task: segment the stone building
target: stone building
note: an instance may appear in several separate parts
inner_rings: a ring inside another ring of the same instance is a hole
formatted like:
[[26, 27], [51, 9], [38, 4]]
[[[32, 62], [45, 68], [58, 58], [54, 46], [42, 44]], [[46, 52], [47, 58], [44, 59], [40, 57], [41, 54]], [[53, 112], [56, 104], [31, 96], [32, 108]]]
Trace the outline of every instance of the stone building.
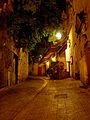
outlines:
[[[69, 70], [70, 74], [70, 76], [75, 78], [76, 79], [80, 79], [85, 85], [90, 84], [90, 61], [89, 63], [90, 57], [90, 21], [90, 1], [88, 0], [82, 0], [84, 1], [78, 0], [66, 0], [69, 4], [68, 8], [66, 12], [67, 20], [65, 23], [66, 28], [67, 32], [67, 35], [66, 35], [68, 39], [67, 40], [67, 47], [69, 44], [68, 50], [65, 50], [67, 54], [66, 57], [67, 70]], [[68, 58], [67, 56], [68, 54]]]
[[4, 0], [0, 1], [0, 88], [7, 86], [11, 86], [16, 84], [22, 81], [22, 80], [27, 78], [28, 76], [28, 54], [27, 49], [22, 50], [22, 48], [17, 48], [14, 39], [13, 41], [13, 37], [11, 37], [8, 35], [7, 18], [8, 17], [10, 10], [11, 12], [12, 8], [11, 0], [3, 1]]
[[72, 63], [71, 61], [70, 68], [70, 75], [77, 79], [79, 78], [80, 75], [80, 79], [86, 86], [86, 84], [90, 84], [90, 61], [89, 63], [90, 57], [90, 21], [89, 23], [90, 19], [90, 1], [88, 0], [82, 0], [84, 1], [78, 0], [70, 0], [71, 7], [68, 11], [69, 15], [68, 13], [69, 23], [70, 29], [68, 33], [68, 39], [70, 43], [70, 56]]

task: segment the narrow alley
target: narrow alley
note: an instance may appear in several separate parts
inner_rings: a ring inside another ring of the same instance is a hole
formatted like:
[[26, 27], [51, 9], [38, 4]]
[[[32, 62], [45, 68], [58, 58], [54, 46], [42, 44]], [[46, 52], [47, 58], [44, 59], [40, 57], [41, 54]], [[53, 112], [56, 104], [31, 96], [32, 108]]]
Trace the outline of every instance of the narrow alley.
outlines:
[[23, 82], [18, 85], [6, 89], [6, 88], [0, 90], [0, 120], [89, 120], [90, 118], [90, 88], [85, 89], [80, 87], [81, 85], [82, 87], [81, 81], [70, 78], [61, 80], [49, 80], [45, 77], [41, 79], [38, 78], [35, 80], [28, 79], [27, 81]]
[[90, 59], [90, 0], [28, 0], [0, 0], [0, 120], [90, 120]]

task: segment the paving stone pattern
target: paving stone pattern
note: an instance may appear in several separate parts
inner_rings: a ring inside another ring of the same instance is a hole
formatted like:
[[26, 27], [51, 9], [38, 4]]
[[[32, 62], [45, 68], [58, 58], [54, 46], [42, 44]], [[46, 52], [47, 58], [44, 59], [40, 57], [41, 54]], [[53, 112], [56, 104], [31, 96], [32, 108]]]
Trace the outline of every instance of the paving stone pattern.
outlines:
[[[41, 80], [30, 80], [10, 89], [5, 91], [5, 94], [0, 94], [1, 95], [0, 100], [0, 120], [90, 120], [90, 88], [86, 89], [81, 88], [80, 86], [82, 85], [80, 81], [78, 80], [69, 79], [66, 79], [62, 80], [47, 80], [47, 85], [43, 87], [42, 87], [45, 83]], [[39, 93], [38, 91], [39, 89]]]

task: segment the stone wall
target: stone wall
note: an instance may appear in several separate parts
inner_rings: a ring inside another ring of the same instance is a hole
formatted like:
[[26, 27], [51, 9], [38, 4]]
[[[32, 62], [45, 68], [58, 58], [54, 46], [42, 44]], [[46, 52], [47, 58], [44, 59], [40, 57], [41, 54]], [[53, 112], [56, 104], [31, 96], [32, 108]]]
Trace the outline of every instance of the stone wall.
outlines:
[[0, 10], [1, 8], [0, 15], [0, 88], [7, 86], [11, 86], [17, 84], [19, 81], [19, 79], [26, 79], [28, 76], [28, 55], [27, 50], [21, 52], [20, 53], [19, 48], [16, 48], [15, 43], [15, 42], [12, 37], [9, 36], [7, 31], [8, 31], [7, 25], [7, 21], [9, 13], [12, 11], [12, 2], [11, 0], [3, 1], [1, 0], [0, 5]]
[[19, 54], [18, 65], [18, 76], [19, 82], [20, 82], [28, 78], [28, 54], [27, 49], [20, 48]]
[[2, 30], [1, 32], [0, 30], [0, 88], [7, 86], [11, 86], [16, 84], [24, 80], [28, 77], [28, 54], [27, 49], [22, 50], [21, 48], [20, 50], [15, 47], [15, 44], [13, 39], [9, 37], [6, 30]]
[[18, 57], [12, 48], [13, 48], [14, 44], [14, 43], [13, 39], [9, 37], [7, 33], [7, 29], [3, 29], [1, 30], [0, 31], [0, 87], [9, 86], [14, 85], [12, 84], [16, 84], [16, 72], [15, 70], [16, 60], [14, 56], [16, 55]]
[[[84, 1], [78, 0], [73, 0], [72, 5], [71, 12], [69, 14], [70, 18], [71, 18], [73, 19], [69, 19], [70, 23], [71, 23], [72, 20], [72, 25], [71, 29], [69, 33], [70, 46], [71, 50], [71, 56], [73, 56], [73, 63], [70, 67], [71, 69], [71, 73], [74, 78], [75, 78], [76, 73], [79, 73], [80, 74], [80, 78], [83, 83], [90, 83], [89, 80], [90, 82], [89, 78], [90, 74], [90, 62], [89, 64], [90, 56], [89, 58], [90, 54], [90, 44], [89, 46], [90, 38], [90, 21], [89, 23], [90, 19], [90, 1], [88, 0], [82, 0]], [[86, 17], [85, 18], [85, 19], [82, 18]], [[80, 17], [81, 14], [81, 19]]]

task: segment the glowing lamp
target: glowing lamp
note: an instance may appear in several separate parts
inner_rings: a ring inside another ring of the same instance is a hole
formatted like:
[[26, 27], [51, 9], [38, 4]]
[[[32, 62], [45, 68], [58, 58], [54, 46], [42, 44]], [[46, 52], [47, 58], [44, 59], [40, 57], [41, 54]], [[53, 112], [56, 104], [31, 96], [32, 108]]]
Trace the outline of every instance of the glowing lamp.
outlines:
[[59, 31], [56, 35], [57, 39], [61, 39], [62, 36], [60, 32]]

